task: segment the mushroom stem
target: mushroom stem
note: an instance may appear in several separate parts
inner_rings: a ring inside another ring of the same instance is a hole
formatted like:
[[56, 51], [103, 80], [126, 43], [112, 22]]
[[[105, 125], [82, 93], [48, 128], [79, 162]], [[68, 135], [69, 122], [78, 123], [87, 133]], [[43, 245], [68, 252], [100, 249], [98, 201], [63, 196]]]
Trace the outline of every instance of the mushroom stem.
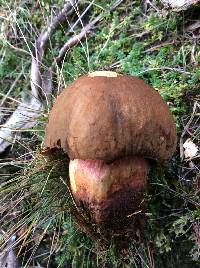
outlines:
[[73, 195], [78, 206], [82, 206], [88, 213], [90, 216], [92, 221], [97, 224], [110, 224], [116, 221], [120, 221], [132, 214], [142, 209], [142, 203], [144, 194], [146, 187], [149, 168], [148, 162], [146, 159], [135, 156], [133, 157], [127, 157], [119, 159], [109, 164], [106, 163], [102, 160], [83, 160], [79, 159], [71, 160], [69, 167], [70, 184]]

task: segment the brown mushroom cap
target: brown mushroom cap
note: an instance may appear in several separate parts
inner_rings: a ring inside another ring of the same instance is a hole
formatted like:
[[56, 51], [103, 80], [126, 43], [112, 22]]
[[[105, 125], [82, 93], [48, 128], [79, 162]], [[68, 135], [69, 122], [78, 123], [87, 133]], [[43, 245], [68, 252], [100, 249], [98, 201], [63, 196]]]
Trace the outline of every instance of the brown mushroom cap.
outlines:
[[44, 144], [46, 148], [62, 148], [68, 155], [72, 159], [100, 159], [108, 162], [123, 157], [134, 155], [140, 156], [161, 161], [168, 159], [175, 152], [176, 142], [176, 131], [174, 121], [167, 105], [158, 92], [137, 77], [122, 75], [112, 72], [96, 72], [85, 76], [81, 77], [76, 80], [59, 95], [51, 111], [46, 129]]

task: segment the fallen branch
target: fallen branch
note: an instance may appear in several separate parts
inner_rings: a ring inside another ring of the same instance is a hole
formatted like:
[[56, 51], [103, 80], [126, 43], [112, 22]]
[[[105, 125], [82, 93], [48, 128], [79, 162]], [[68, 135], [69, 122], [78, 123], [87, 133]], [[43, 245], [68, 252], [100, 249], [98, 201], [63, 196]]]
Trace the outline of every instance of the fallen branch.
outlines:
[[169, 7], [173, 9], [173, 11], [177, 11], [176, 12], [188, 9], [190, 7], [193, 5], [194, 5], [200, 2], [200, 0], [162, 0], [163, 4], [167, 7]]
[[56, 63], [57, 63], [61, 62], [64, 57], [66, 53], [70, 48], [78, 43], [85, 37], [86, 33], [90, 31], [95, 24], [101, 19], [102, 19], [102, 16], [100, 14], [98, 17], [91, 22], [85, 26], [83, 28], [80, 33], [74, 36], [67, 41], [64, 46], [60, 49], [59, 54], [56, 58]]
[[[9, 145], [13, 143], [13, 139], [16, 137], [16, 132], [23, 131], [32, 127], [37, 124], [37, 120], [40, 116], [44, 108], [44, 105], [42, 100], [43, 96], [47, 102], [50, 95], [51, 95], [52, 87], [51, 78], [52, 74], [52, 70], [63, 58], [68, 49], [80, 42], [86, 35], [94, 26], [94, 25], [104, 17], [104, 13], [98, 16], [84, 27], [83, 28], [80, 33], [76, 35], [69, 39], [67, 43], [61, 48], [59, 54], [53, 63], [51, 67], [42, 74], [41, 69], [41, 65], [47, 44], [48, 41], [55, 31], [58, 26], [67, 20], [66, 14], [73, 8], [77, 13], [77, 5], [78, 1], [71, 0], [66, 3], [64, 7], [52, 21], [46, 31], [41, 33], [35, 43], [35, 51], [31, 55], [32, 59], [31, 68], [31, 92], [30, 97], [28, 101], [23, 101], [17, 108], [5, 124], [1, 126], [0, 133], [0, 153], [4, 152], [4, 151]], [[116, 8], [123, 0], [116, 0], [106, 12], [110, 12]], [[81, 16], [87, 13], [85, 11]], [[79, 17], [78, 22], [81, 18]], [[90, 8], [88, 6], [87, 10]], [[71, 29], [73, 29], [73, 25]]]
[[[80, 33], [74, 36], [67, 41], [61, 49], [60, 48], [59, 54], [56, 58], [54, 64], [59, 64], [62, 60], [67, 52], [70, 48], [78, 43], [85, 37], [86, 37], [86, 33], [87, 33], [93, 28], [96, 23], [103, 19], [103, 18], [105, 14], [100, 14], [100, 15], [90, 22], [85, 26], [82, 25], [83, 28]], [[123, 0], [116, 0], [107, 11], [108, 12], [110, 12], [114, 10]], [[74, 28], [80, 20], [81, 18], [86, 12], [89, 9], [90, 5], [88, 7], [83, 13], [72, 27], [70, 27], [70, 31], [69, 32], [73, 31]]]
[[71, 0], [66, 3], [63, 8], [58, 14], [55, 18], [53, 18], [51, 23], [46, 31], [41, 33], [35, 43], [35, 50], [33, 54], [31, 54], [32, 59], [31, 64], [31, 80], [30, 84], [31, 88], [31, 93], [27, 101], [23, 100], [5, 124], [2, 125], [0, 131], [0, 153], [4, 152], [7, 147], [12, 144], [14, 139], [16, 136], [16, 131], [21, 131], [32, 128], [37, 122], [37, 120], [40, 116], [44, 108], [44, 104], [41, 100], [41, 96], [44, 95], [46, 100], [51, 93], [52, 88], [51, 79], [51, 69], [47, 70], [42, 76], [41, 69], [41, 64], [49, 38], [50, 38], [55, 31], [59, 24], [61, 24], [67, 20], [66, 15], [74, 6], [75, 2]]
[[45, 32], [42, 32], [38, 38], [36, 46], [37, 46], [37, 53], [42, 57], [46, 47], [47, 43], [49, 39], [54, 33], [59, 25], [62, 25], [66, 20], [67, 22], [67, 16], [66, 16], [73, 7], [74, 9], [75, 2], [77, 5], [78, 1], [72, 0], [71, 1], [67, 1], [63, 8], [58, 14], [57, 16], [52, 19], [52, 21]]
[[[31, 74], [31, 87], [32, 95], [36, 97], [37, 98], [41, 98], [42, 94], [46, 95], [42, 88], [43, 82], [41, 71], [41, 65], [45, 51], [48, 41], [56, 30], [57, 27], [67, 21], [67, 16], [66, 16], [69, 11], [74, 8], [75, 2], [77, 5], [78, 1], [77, 2], [74, 0], [70, 0], [72, 1], [67, 1], [62, 10], [59, 12], [57, 16], [52, 19], [52, 21], [47, 29], [47, 31], [42, 32], [39, 36], [35, 43], [35, 55], [32, 55]], [[51, 73], [51, 70], [49, 70], [49, 73]]]

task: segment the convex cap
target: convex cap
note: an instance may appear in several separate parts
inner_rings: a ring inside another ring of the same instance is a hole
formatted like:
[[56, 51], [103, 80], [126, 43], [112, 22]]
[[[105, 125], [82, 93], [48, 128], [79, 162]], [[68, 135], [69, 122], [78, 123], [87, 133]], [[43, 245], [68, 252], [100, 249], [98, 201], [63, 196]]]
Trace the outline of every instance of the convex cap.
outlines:
[[175, 150], [176, 144], [176, 131], [174, 121], [171, 113], [167, 105], [158, 92], [148, 85], [142, 80], [136, 77], [118, 74], [114, 72], [95, 72], [85, 76], [79, 77], [58, 96], [49, 116], [49, 121], [47, 125], [44, 143], [45, 147], [50, 149], [55, 148], [60, 148], [67, 153], [70, 159], [100, 159], [109, 162], [125, 156], [137, 155], [156, 160], [161, 161], [168, 159], [172, 155]]

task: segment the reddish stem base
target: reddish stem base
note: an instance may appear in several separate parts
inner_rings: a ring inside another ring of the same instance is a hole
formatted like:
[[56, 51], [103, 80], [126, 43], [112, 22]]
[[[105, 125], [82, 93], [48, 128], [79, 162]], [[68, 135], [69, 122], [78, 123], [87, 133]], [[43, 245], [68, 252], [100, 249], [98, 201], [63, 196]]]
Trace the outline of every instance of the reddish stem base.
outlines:
[[142, 213], [144, 208], [143, 199], [147, 183], [148, 171], [149, 169], [147, 160], [140, 157], [127, 157], [117, 160], [110, 164], [106, 164], [101, 160], [83, 160], [77, 159], [70, 162], [70, 179], [71, 189], [78, 206], [82, 207], [86, 212], [92, 222], [100, 226], [113, 226], [120, 222], [121, 223], [128, 222], [130, 218]]

